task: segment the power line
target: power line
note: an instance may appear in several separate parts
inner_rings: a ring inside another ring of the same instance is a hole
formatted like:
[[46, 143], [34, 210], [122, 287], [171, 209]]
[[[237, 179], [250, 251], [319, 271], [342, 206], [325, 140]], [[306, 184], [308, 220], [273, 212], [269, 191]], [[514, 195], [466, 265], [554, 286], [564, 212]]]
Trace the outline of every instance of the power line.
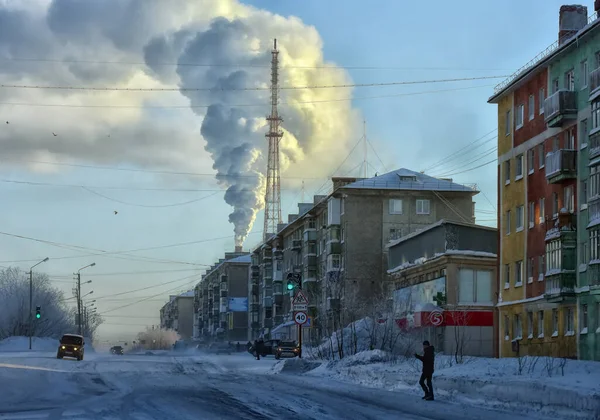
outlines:
[[[460, 169], [477, 162], [486, 157], [497, 152], [498, 148], [495, 146], [483, 152], [480, 156], [476, 157], [465, 163], [457, 164], [459, 165], [453, 165], [450, 170], [449, 168], [446, 172], [446, 173], [450, 173], [452, 172]], [[440, 178], [446, 177], [449, 175], [441, 174], [435, 177]]]
[[[333, 176], [345, 163], [350, 157], [354, 151], [363, 140], [365, 136], [361, 136], [356, 143], [346, 156], [345, 158], [337, 168], [333, 171], [331, 176], [329, 178], [333, 177]], [[318, 192], [322, 190], [329, 180], [328, 178], [313, 194], [313, 195], [317, 195]]]
[[[452, 172], [459, 168], [469, 164], [470, 163], [462, 163], [466, 160], [472, 159], [471, 153], [475, 153], [477, 157], [481, 153], [483, 153], [485, 157], [487, 153], [493, 149], [498, 150], [494, 140], [496, 140], [494, 136], [476, 145], [472, 144], [469, 149], [464, 151], [458, 155], [448, 159], [436, 168], [430, 168], [429, 171], [441, 173], [445, 173]], [[486, 145], [491, 142], [495, 143], [492, 148], [482, 152], [475, 152], [479, 148]], [[447, 169], [448, 166], [453, 169]]]
[[[110, 298], [138, 292], [148, 290], [155, 288], [164, 286], [176, 283], [188, 282], [190, 279], [195, 278], [200, 274], [193, 274], [184, 277], [169, 281], [163, 282], [148, 286], [136, 289], [115, 293], [105, 295], [98, 297], [93, 297], [97, 301], [103, 300], [106, 298]], [[181, 288], [181, 285], [176, 286]], [[150, 297], [156, 297], [155, 295]]]
[[[0, 88], [7, 89], [46, 89], [50, 90], [91, 91], [112, 91], [135, 92], [189, 92], [208, 91], [212, 92], [221, 91], [269, 91], [270, 87], [225, 88], [224, 87], [218, 88], [213, 87], [209, 88], [199, 87], [190, 88], [182, 87], [147, 88], [107, 87], [81, 86], [37, 85], [0, 84]], [[465, 78], [437, 79], [414, 81], [403, 81], [372, 83], [345, 84], [333, 85], [316, 85], [294, 86], [282, 86], [277, 89], [281, 90], [331, 89], [342, 89], [347, 88], [370, 87], [401, 86], [406, 85], [425, 84], [454, 82], [497, 79], [506, 78], [506, 74], [499, 76], [485, 76]]]
[[494, 159], [482, 164], [472, 168], [462, 171], [449, 174], [445, 175], [448, 176], [452, 176], [468, 172], [475, 170], [488, 165], [492, 163], [497, 162], [497, 158], [494, 158]]
[[65, 184], [46, 182], [41, 182], [6, 179], [0, 179], [0, 182], [5, 183], [10, 183], [35, 186], [63, 187], [68, 188], [79, 188], [100, 189], [113, 190], [136, 191], [150, 191], [187, 192], [224, 192], [224, 189], [205, 189], [183, 188], [184, 189], [176, 188], [157, 188], [135, 187], [105, 186], [95, 186], [72, 184]]
[[[270, 68], [270, 65], [225, 63], [209, 63], [155, 62], [116, 61], [108, 60], [87, 60], [65, 59], [30, 58], [18, 57], [3, 57], [0, 61], [9, 62], [13, 61], [20, 62], [33, 62], [66, 64], [91, 64], [95, 65], [100, 64], [120, 65], [143, 66], [163, 66], [186, 67], [203, 67], [214, 68], [218, 67], [233, 68]], [[335, 64], [336, 65], [304, 66], [282, 65], [282, 70], [289, 69], [314, 69], [337, 70], [341, 69], [362, 70], [439, 70], [462, 71], [512, 71], [512, 69], [494, 68], [474, 68], [452, 67], [408, 67], [386, 66], [347, 66]]]
[[[130, 275], [149, 274], [170, 273], [175, 272], [179, 272], [194, 271], [199, 269], [197, 268], [191, 268], [189, 269], [182, 269], [160, 270], [132, 271], [128, 272], [118, 272], [96, 273], [86, 273], [86, 277], [96, 277], [117, 276]], [[49, 274], [49, 278], [72, 278], [72, 275], [55, 275]]]
[[[311, 105], [323, 103], [347, 102], [360, 100], [377, 99], [392, 98], [430, 94], [452, 92], [475, 89], [495, 86], [486, 84], [459, 88], [442, 89], [416, 92], [394, 94], [363, 96], [350, 97], [305, 101], [298, 101], [294, 100], [293, 103], [282, 102], [277, 105], [281, 106], [286, 106], [295, 107], [306, 104]], [[210, 107], [212, 105], [145, 105], [141, 106], [135, 105], [99, 105], [77, 104], [56, 104], [34, 103], [0, 102], [0, 105], [11, 106], [44, 107], [83, 108], [125, 109], [181, 109], [185, 110], [192, 109], [202, 109]], [[252, 104], [231, 104], [230, 107], [258, 107], [263, 108], [269, 105], [266, 103], [254, 103]]]
[[199, 198], [182, 202], [163, 205], [147, 205], [132, 203], [112, 198], [97, 192], [91, 189], [86, 187], [81, 187], [86, 191], [105, 199], [118, 203], [131, 206], [147, 208], [161, 208], [174, 207], [192, 204], [206, 199], [215, 196], [219, 192], [215, 192]]

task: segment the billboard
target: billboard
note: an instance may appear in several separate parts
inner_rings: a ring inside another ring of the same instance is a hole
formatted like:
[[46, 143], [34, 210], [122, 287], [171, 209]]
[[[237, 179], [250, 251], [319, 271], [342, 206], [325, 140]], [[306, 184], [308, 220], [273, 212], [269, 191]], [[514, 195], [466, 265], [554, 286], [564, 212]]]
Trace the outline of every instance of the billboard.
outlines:
[[[396, 290], [393, 297], [394, 303], [394, 315], [401, 327], [410, 328], [421, 326], [421, 313], [431, 313], [444, 310], [442, 308], [446, 303], [446, 276], [433, 280]], [[433, 322], [434, 326], [438, 322]]]
[[231, 312], [247, 312], [248, 310], [248, 298], [246, 297], [231, 297], [233, 298], [229, 298], [228, 305], [230, 313]]

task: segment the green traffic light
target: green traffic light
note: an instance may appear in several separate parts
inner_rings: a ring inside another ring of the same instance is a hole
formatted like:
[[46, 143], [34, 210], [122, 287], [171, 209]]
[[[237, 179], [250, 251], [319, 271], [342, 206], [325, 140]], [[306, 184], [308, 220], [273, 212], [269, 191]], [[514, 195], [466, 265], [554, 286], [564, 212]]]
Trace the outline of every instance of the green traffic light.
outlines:
[[39, 319], [41, 318], [41, 316], [38, 312], [38, 314], [36, 314], [36, 318]]
[[294, 285], [290, 282], [287, 283], [287, 288], [288, 290], [292, 290], [294, 287]]

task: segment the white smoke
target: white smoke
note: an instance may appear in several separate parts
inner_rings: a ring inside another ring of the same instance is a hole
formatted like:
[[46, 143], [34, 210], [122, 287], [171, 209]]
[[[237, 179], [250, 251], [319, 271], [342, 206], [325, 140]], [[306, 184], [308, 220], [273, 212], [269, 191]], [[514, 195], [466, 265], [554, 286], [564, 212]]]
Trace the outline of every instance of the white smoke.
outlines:
[[[240, 245], [252, 227], [258, 211], [264, 206], [266, 139], [265, 117], [269, 112], [269, 90], [239, 90], [269, 87], [272, 42], [277, 37], [280, 51], [280, 86], [338, 85], [352, 83], [345, 71], [325, 62], [322, 53], [322, 42], [315, 28], [304, 24], [296, 17], [286, 18], [242, 4], [235, 0], [168, 0], [54, 0], [34, 7], [0, 5], [0, 57], [36, 57], [51, 60], [51, 64], [14, 61], [0, 68], [2, 80], [18, 83], [141, 87], [178, 86], [182, 90], [176, 94], [111, 92], [105, 93], [1, 90], [1, 102], [66, 103], [76, 105], [128, 105], [134, 108], [115, 109], [37, 108], [0, 106], [6, 119], [15, 121], [0, 133], [0, 145], [5, 155], [33, 159], [44, 155], [44, 160], [82, 159], [105, 163], [125, 163], [197, 170], [209, 158], [218, 181], [226, 190], [225, 199], [234, 209], [228, 219], [234, 224], [236, 244]], [[331, 99], [350, 98], [352, 89], [299, 89], [281, 91], [281, 109], [284, 135], [280, 143], [282, 182], [286, 187], [298, 187], [300, 182], [291, 178], [327, 176], [345, 155], [349, 141], [359, 137], [356, 122], [361, 120], [348, 101], [326, 102]], [[136, 108], [137, 105], [191, 105], [188, 111], [168, 112]], [[139, 65], [90, 64], [86, 61], [146, 62]], [[58, 137], [49, 136], [49, 131], [61, 131]], [[190, 88], [212, 88], [208, 90], [184, 90]], [[38, 124], [25, 124], [33, 119]]]

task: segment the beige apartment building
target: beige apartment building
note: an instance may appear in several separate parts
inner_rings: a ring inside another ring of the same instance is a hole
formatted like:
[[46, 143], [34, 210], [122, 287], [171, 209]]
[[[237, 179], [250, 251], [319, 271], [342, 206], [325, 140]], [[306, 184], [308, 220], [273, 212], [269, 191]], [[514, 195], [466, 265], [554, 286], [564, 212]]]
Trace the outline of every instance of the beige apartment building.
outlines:
[[176, 330], [179, 334], [182, 339], [190, 339], [193, 334], [193, 321], [194, 291], [189, 291], [178, 295], [174, 295], [170, 296], [169, 300], [160, 310], [160, 328]]

